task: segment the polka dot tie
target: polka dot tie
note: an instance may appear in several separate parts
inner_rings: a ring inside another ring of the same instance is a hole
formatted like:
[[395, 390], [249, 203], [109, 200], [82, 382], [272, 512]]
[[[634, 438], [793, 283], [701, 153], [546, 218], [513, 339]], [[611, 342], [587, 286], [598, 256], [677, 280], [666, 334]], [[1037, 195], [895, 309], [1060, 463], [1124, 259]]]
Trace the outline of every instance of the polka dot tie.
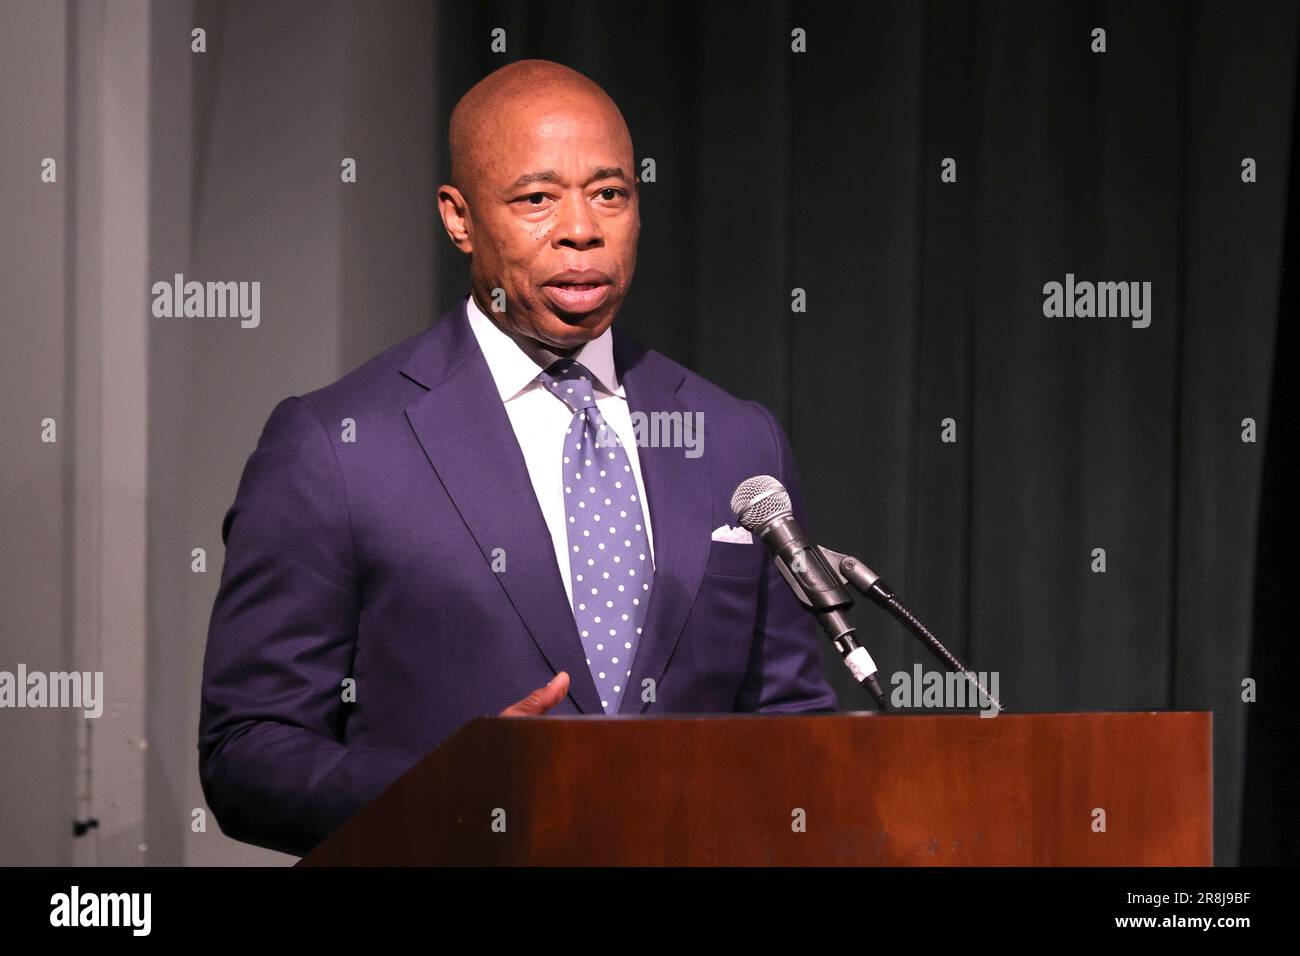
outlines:
[[604, 423], [594, 399], [594, 376], [585, 366], [568, 358], [549, 365], [537, 378], [575, 413], [566, 435], [562, 458], [563, 480], [574, 615], [589, 666], [605, 713], [616, 713], [631, 676], [631, 667], [642, 629], [654, 572], [642, 505], [627, 453], [613, 430]]

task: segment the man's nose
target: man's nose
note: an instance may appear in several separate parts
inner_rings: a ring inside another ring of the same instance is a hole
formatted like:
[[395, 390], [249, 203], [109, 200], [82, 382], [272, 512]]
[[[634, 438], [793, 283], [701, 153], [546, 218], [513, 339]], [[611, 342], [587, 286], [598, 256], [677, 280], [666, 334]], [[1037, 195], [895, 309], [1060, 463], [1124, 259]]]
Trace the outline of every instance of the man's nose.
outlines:
[[562, 197], [559, 207], [557, 225], [551, 237], [554, 245], [581, 250], [603, 245], [603, 235], [599, 223], [585, 197], [569, 194]]

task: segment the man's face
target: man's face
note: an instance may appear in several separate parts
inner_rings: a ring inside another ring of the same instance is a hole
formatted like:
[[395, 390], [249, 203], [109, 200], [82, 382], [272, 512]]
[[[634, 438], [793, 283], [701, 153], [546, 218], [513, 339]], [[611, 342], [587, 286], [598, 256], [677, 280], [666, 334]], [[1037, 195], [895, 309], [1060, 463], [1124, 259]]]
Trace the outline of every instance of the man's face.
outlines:
[[[478, 151], [474, 182], [466, 183], [468, 211], [464, 224], [468, 241], [457, 245], [471, 253], [471, 282], [481, 305], [504, 327], [557, 349], [572, 349], [602, 334], [611, 324], [625, 298], [634, 273], [640, 223], [638, 199], [630, 140], [618, 115], [590, 96], [553, 97], [500, 111], [491, 134], [480, 141], [492, 144]], [[493, 289], [504, 289], [506, 313], [493, 313]]]

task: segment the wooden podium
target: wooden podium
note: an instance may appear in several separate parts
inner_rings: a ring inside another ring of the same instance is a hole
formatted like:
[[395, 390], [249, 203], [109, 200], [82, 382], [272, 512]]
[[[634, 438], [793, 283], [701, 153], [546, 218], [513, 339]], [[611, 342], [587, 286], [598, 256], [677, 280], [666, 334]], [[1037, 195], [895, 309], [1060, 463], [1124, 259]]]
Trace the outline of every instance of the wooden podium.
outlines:
[[664, 865], [1001, 866], [1212, 865], [1212, 715], [1208, 712], [976, 715], [872, 714], [481, 718], [468, 723], [306, 856], [303, 865]]

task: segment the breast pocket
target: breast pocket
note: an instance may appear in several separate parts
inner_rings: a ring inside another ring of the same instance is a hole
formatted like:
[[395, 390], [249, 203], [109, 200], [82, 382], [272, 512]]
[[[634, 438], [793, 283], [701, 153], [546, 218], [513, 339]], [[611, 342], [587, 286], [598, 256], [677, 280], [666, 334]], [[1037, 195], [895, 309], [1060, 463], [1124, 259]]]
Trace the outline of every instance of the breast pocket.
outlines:
[[749, 666], [758, 612], [761, 571], [768, 554], [764, 545], [714, 541], [711, 545], [699, 594], [693, 610], [689, 642], [696, 676], [718, 700], [732, 700]]
[[767, 557], [767, 548], [758, 542], [748, 544], [713, 540], [705, 567], [706, 574], [754, 578], [761, 572], [763, 560]]

